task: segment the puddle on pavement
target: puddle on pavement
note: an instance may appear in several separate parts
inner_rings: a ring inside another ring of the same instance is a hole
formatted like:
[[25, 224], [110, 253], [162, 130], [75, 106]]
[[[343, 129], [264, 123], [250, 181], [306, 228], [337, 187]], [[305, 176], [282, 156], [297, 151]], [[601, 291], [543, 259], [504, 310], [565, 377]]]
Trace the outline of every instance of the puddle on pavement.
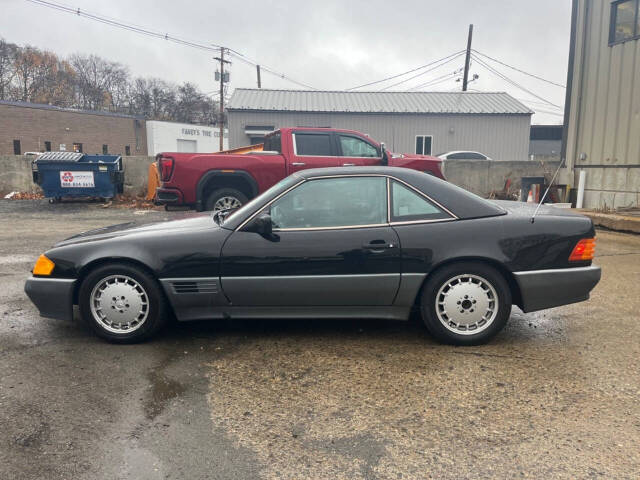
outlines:
[[161, 372], [157, 370], [153, 370], [148, 375], [151, 385], [151, 391], [148, 398], [144, 403], [145, 416], [151, 421], [160, 414], [165, 408], [169, 401], [179, 396], [186, 391], [186, 387], [182, 384], [169, 378]]

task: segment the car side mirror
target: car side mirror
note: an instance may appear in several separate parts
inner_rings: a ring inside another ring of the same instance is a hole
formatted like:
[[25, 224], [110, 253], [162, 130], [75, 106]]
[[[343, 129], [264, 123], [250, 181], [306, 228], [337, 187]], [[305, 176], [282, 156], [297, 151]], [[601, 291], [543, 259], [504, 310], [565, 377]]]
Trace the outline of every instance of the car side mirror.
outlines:
[[273, 226], [271, 216], [266, 213], [262, 213], [255, 218], [249, 223], [245, 229], [247, 231], [257, 233], [266, 238], [271, 238], [273, 235], [272, 230]]
[[384, 142], [381, 142], [380, 147], [381, 145], [381, 150], [382, 156], [381, 161], [381, 165], [386, 166], [388, 165], [388, 156], [385, 144]]

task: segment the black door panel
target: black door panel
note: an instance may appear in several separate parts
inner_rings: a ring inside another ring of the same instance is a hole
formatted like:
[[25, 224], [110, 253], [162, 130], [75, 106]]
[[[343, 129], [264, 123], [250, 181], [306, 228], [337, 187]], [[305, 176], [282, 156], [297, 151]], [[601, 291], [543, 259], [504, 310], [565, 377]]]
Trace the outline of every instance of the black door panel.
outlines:
[[[320, 306], [343, 305], [391, 305], [396, 294], [400, 277], [400, 253], [398, 237], [392, 228], [385, 226], [363, 228], [285, 231], [276, 232], [277, 240], [269, 240], [255, 233], [238, 231], [231, 235], [223, 249], [221, 261], [221, 280], [223, 291], [234, 305], [316, 305]], [[371, 244], [374, 248], [364, 247]]]

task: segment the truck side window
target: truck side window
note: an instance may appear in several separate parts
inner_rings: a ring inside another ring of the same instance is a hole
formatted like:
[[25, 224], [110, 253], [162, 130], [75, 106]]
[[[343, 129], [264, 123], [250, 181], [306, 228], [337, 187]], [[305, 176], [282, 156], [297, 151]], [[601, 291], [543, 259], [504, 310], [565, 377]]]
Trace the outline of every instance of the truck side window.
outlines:
[[295, 134], [296, 155], [319, 156], [332, 156], [330, 134], [318, 134], [296, 133]]
[[373, 158], [381, 156], [377, 148], [362, 139], [352, 136], [340, 135], [339, 138], [342, 151], [342, 156], [351, 157], [369, 157]]
[[280, 153], [282, 152], [281, 143], [281, 137], [280, 132], [272, 135], [265, 137], [264, 142], [264, 147], [263, 147], [265, 151], [276, 151]]

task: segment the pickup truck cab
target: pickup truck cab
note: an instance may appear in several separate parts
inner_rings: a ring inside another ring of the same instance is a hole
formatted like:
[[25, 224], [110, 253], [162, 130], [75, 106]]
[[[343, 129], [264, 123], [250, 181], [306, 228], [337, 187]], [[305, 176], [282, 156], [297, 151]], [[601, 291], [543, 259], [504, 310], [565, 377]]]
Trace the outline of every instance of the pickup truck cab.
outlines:
[[357, 131], [322, 128], [289, 127], [276, 130], [265, 137], [262, 150], [245, 153], [162, 153], [157, 155], [160, 184], [156, 191], [156, 202], [166, 205], [187, 205], [199, 210], [211, 210], [215, 211], [239, 207], [294, 172], [311, 168], [385, 165], [410, 168], [443, 178], [440, 159], [428, 156], [411, 154], [395, 154], [386, 150], [384, 145]]

